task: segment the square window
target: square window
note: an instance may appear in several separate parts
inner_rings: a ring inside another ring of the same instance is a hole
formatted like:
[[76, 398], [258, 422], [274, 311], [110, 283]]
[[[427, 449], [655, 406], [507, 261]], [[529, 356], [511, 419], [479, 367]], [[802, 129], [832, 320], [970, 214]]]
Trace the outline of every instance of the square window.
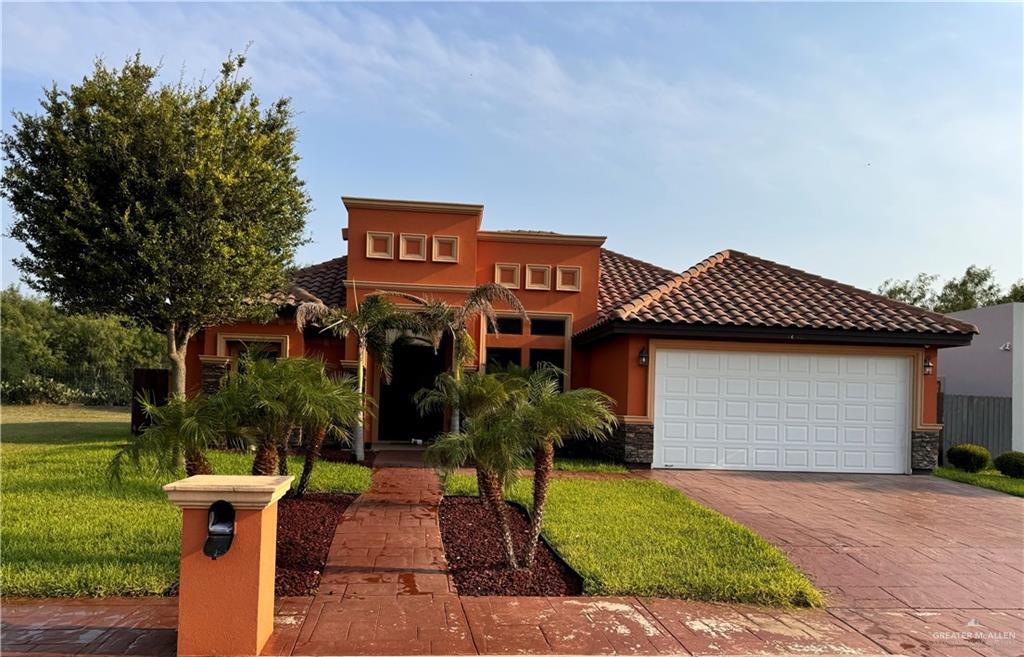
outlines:
[[393, 242], [394, 234], [389, 232], [376, 232], [368, 231], [366, 235], [366, 254], [367, 258], [380, 259], [393, 259]]
[[403, 260], [426, 261], [426, 235], [420, 234], [400, 234], [400, 246], [399, 259]]
[[581, 288], [581, 267], [575, 266], [558, 266], [556, 273], [556, 290], [578, 292]]
[[526, 289], [537, 290], [550, 290], [551, 286], [551, 267], [548, 265], [526, 265]]
[[512, 289], [518, 289], [520, 286], [520, 264], [498, 263], [495, 266], [495, 282], [505, 287]]
[[433, 255], [432, 260], [436, 262], [444, 262], [457, 263], [459, 258], [458, 249], [458, 237], [454, 236], [433, 236]]

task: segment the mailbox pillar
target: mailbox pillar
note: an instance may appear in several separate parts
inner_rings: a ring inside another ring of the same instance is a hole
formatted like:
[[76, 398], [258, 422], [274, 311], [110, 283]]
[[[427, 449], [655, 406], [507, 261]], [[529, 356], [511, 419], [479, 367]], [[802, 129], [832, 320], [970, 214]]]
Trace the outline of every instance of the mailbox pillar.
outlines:
[[[273, 631], [276, 554], [277, 502], [287, 492], [293, 476], [238, 476], [196, 475], [164, 486], [168, 499], [183, 510], [181, 545], [177, 655], [181, 657], [204, 655], [209, 656], [255, 655], [261, 651]], [[235, 529], [232, 544], [226, 553], [214, 560], [202, 552], [208, 535], [208, 515], [210, 506], [221, 499], [235, 508]]]

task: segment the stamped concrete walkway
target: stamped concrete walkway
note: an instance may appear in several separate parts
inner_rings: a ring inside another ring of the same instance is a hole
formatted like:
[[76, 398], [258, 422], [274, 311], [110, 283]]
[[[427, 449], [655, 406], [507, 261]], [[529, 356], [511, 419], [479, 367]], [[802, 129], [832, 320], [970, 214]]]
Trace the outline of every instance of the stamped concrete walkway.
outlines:
[[[876, 610], [880, 617], [846, 617], [834, 610], [784, 610], [650, 598], [547, 598], [459, 597], [452, 586], [441, 546], [437, 517], [441, 493], [436, 477], [426, 470], [384, 467], [374, 471], [373, 487], [346, 510], [335, 536], [317, 597], [278, 600], [275, 631], [264, 655], [526, 654], [859, 655], [893, 653], [951, 657], [989, 655], [1016, 657], [1024, 652], [1018, 625], [1024, 616], [1012, 611], [974, 623], [956, 611], [908, 610], [917, 625], [912, 628], [899, 620], [903, 638], [885, 630], [890, 610]], [[175, 599], [3, 601], [3, 654], [173, 655]]]

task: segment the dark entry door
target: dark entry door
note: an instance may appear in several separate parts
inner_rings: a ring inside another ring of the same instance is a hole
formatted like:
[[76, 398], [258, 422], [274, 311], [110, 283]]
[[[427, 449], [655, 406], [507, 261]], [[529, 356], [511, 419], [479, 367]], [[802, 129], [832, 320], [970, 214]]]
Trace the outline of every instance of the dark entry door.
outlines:
[[425, 416], [420, 415], [413, 400], [415, 393], [424, 388], [433, 387], [436, 376], [445, 369], [445, 349], [440, 349], [436, 355], [432, 347], [414, 342], [397, 342], [393, 348], [393, 375], [391, 384], [381, 384], [378, 414], [379, 420], [378, 441], [408, 442], [413, 439], [431, 440], [441, 433], [443, 426], [443, 413], [439, 411]]

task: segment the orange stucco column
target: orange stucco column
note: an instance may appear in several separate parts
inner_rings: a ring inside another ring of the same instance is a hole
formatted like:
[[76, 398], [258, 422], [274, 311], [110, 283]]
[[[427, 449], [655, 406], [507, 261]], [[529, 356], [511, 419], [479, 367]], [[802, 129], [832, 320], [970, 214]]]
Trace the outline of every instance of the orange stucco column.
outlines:
[[[277, 476], [235, 476], [197, 475], [164, 486], [170, 502], [183, 509], [181, 548], [177, 655], [181, 657], [195, 655], [226, 656], [259, 654], [273, 630], [277, 516], [277, 502], [288, 489], [293, 477]], [[235, 511], [233, 540], [228, 551], [215, 559], [204, 555], [204, 545], [207, 541], [210, 505], [223, 500], [231, 504]]]

